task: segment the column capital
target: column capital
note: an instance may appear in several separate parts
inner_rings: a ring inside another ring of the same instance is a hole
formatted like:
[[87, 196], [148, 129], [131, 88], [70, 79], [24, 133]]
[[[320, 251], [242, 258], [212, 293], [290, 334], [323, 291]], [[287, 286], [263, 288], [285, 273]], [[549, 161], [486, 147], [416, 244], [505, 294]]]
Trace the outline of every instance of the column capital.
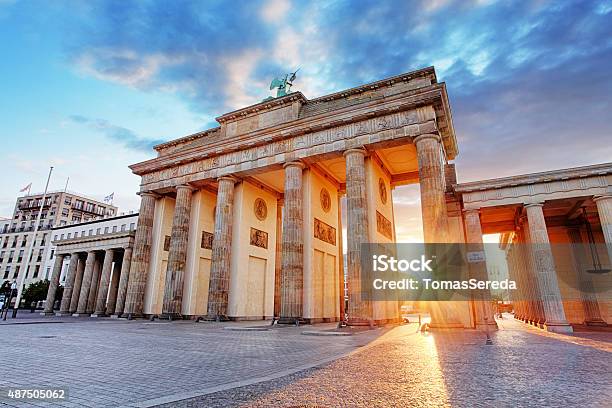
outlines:
[[350, 148], [352, 149], [347, 149], [347, 150], [343, 152], [343, 156], [345, 157], [350, 154], [354, 154], [354, 153], [363, 155], [364, 157], [367, 155], [367, 151], [363, 148]]
[[161, 195], [152, 191], [141, 191], [136, 194], [142, 197], [146, 196], [151, 197], [156, 199], [161, 197]]
[[596, 202], [600, 202], [598, 201], [604, 202], [602, 201], [612, 200], [612, 195], [597, 195], [593, 197], [593, 201]]
[[240, 181], [237, 177], [230, 175], [226, 175], [217, 178], [217, 182], [224, 181], [229, 181], [233, 183], [234, 184]]
[[193, 192], [193, 191], [197, 190], [197, 188], [189, 184], [180, 184], [182, 185], [178, 185], [174, 188], [178, 191], [180, 189], [187, 189]]
[[303, 170], [306, 167], [305, 164], [300, 161], [291, 161], [283, 164], [283, 169], [287, 168], [288, 167], [298, 167]]
[[524, 204], [524, 208], [537, 207], [542, 207], [544, 206], [544, 202], [535, 202], [531, 203], [528, 203]]
[[439, 135], [435, 134], [422, 134], [413, 138], [413, 143], [416, 145], [418, 142], [429, 139], [432, 139], [438, 142], [441, 142], [441, 139]]

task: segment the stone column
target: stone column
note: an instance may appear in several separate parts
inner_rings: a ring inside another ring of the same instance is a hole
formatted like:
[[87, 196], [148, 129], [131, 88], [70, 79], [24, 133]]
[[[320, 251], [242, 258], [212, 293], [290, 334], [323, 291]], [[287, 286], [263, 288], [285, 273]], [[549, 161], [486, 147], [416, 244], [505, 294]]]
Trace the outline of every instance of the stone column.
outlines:
[[543, 211], [543, 203], [533, 203], [525, 206], [527, 213], [531, 246], [538, 285], [540, 297], [543, 305], [546, 329], [549, 331], [567, 333], [573, 331], [566, 319], [556, 274], [553, 255], [550, 244]]
[[85, 261], [80, 255], [77, 268], [76, 275], [69, 307], [69, 313], [75, 313], [77, 309], [78, 305], [79, 299], [85, 267]]
[[534, 253], [532, 249], [531, 240], [529, 233], [529, 224], [527, 219], [523, 216], [522, 221], [522, 227], [520, 231], [521, 252], [519, 258], [523, 272], [524, 280], [524, 285], [527, 289], [529, 308], [529, 313], [525, 322], [535, 325], [539, 327], [543, 327], [545, 319], [542, 302], [542, 298], [540, 294], [539, 285], [535, 264]]
[[231, 247], [232, 237], [233, 215], [234, 186], [238, 179], [233, 177], [222, 177], [218, 179], [218, 191], [215, 212], [215, 223], [211, 259], [211, 269], [207, 313], [210, 318], [217, 319], [227, 319], [229, 284], [231, 261]]
[[276, 225], [276, 241], [275, 264], [274, 306], [274, 316], [279, 318], [281, 307], [281, 282], [282, 266], [281, 262], [282, 256], [282, 224], [283, 202], [282, 200], [277, 200]]
[[158, 196], [154, 193], [144, 191], [141, 195], [141, 202], [135, 238], [130, 277], [128, 284], [125, 305], [125, 312], [129, 318], [142, 316], [144, 307], [144, 297], [151, 252], [152, 236], [155, 206], [156, 200]]
[[106, 305], [110, 283], [111, 276], [112, 270], [112, 265], [114, 257], [114, 249], [107, 249], [104, 254], [104, 258], [97, 298], [95, 306], [95, 311], [92, 317], [106, 316]]
[[[444, 159], [440, 135], [430, 134], [424, 134], [416, 137], [414, 143], [416, 147], [418, 164], [424, 239], [425, 243], [448, 243], [449, 239], [448, 216], [445, 195]], [[451, 302], [444, 301], [429, 302], [431, 318], [430, 328], [462, 328], [463, 326], [455, 315]]]
[[93, 314], [95, 310], [96, 302], [100, 284], [101, 266], [99, 261], [97, 258], [94, 262], [93, 272], [88, 297], [86, 312], [88, 314]]
[[60, 277], [64, 259], [65, 255], [56, 254], [56, 258], [54, 264], [49, 286], [46, 300], [44, 310], [41, 315], [53, 315], [53, 306]]
[[303, 224], [303, 170], [305, 166], [299, 161], [284, 163], [285, 176], [284, 195], [284, 207], [282, 227], [282, 258], [281, 263], [282, 267], [281, 286], [281, 309], [279, 323], [294, 323], [302, 320], [303, 314]]
[[445, 197], [444, 160], [440, 138], [438, 135], [430, 134], [426, 134], [415, 137], [414, 143], [416, 145], [418, 164], [424, 238], [426, 243], [446, 243], [448, 239], [448, 220]]
[[574, 269], [576, 273], [580, 294], [582, 304], [584, 312], [584, 323], [589, 326], [607, 326], [607, 323], [602, 319], [592, 279], [582, 266], [586, 264], [587, 255], [585, 249], [585, 244], [582, 239], [581, 231], [579, 226], [568, 227], [568, 236], [570, 240], [572, 257], [574, 261]]
[[67, 273], [65, 286], [61, 303], [59, 315], [68, 314], [69, 312], [72, 295], [73, 290], [77, 272], [77, 266], [79, 257], [77, 253], [72, 253], [70, 257], [70, 261]]
[[115, 262], [114, 265], [111, 277], [111, 281], [106, 309], [106, 314], [110, 316], [115, 314], [116, 301], [117, 299], [119, 282], [120, 276], [120, 270], [122, 266], [120, 262]]
[[87, 254], [81, 287], [76, 313], [72, 316], [81, 316], [86, 314], [86, 311], [88, 302], [89, 292], [92, 280], [95, 260], [95, 252], [90, 250]]
[[[482, 260], [474, 262], [469, 264], [470, 278], [474, 278], [480, 280], [487, 280], [488, 276], [485, 255], [480, 218], [480, 211], [475, 209], [465, 209], [464, 216], [467, 246], [468, 253], [471, 252], [482, 254]], [[487, 324], [490, 329], [497, 329], [497, 325], [493, 314], [490, 291], [486, 290], [481, 290], [474, 294], [476, 325], [476, 329], [485, 329]]]
[[114, 316], [119, 317], [123, 314], [124, 310], [127, 291], [130, 274], [130, 270], [132, 254], [132, 248], [127, 246], [124, 251], [121, 267], [120, 277], [115, 308], [114, 312]]
[[341, 212], [341, 198], [340, 191], [338, 191], [338, 201], [337, 205], [338, 211], [338, 249], [339, 263], [338, 261], [339, 269], [338, 273], [339, 281], [339, 297], [338, 301], [340, 302], [339, 308], [340, 314], [340, 321], [344, 321], [346, 312], [345, 307], [345, 284], [344, 265], [343, 242], [343, 232]]
[[172, 317], [182, 317], [182, 300], [188, 237], [189, 233], [189, 225], [193, 187], [186, 185], [181, 185], [176, 187], [176, 197], [167, 267], [166, 274], [164, 295], [162, 313], [167, 316]]
[[361, 244], [369, 241], [368, 209], [367, 200], [365, 161], [366, 151], [362, 149], [348, 149], [344, 154], [346, 165], [346, 189], [347, 211], [347, 273], [349, 302], [348, 307], [348, 325], [373, 325], [373, 313], [369, 285], [364, 279], [361, 268]]
[[608, 254], [609, 261], [609, 265], [612, 265], [612, 195], [607, 195], [603, 196], [596, 196], [594, 200], [596, 204], [601, 225]]

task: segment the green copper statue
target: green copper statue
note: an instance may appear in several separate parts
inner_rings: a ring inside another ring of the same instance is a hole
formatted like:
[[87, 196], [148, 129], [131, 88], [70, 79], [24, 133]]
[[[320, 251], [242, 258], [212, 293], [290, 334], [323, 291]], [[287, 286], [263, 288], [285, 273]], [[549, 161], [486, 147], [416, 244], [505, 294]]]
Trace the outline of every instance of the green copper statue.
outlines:
[[[294, 80], [296, 79], [296, 75], [299, 70], [299, 67], [295, 72], [285, 75], [283, 79], [276, 78], [271, 81], [270, 90], [277, 89], [276, 98], [284, 96], [290, 93], [290, 90]], [[274, 99], [274, 97], [269, 97], [264, 100]]]

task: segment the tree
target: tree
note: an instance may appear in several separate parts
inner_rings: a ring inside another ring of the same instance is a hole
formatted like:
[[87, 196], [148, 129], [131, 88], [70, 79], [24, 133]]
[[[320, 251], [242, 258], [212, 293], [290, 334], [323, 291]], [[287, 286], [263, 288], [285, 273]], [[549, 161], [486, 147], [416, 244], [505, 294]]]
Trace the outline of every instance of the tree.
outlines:
[[46, 299], [49, 286], [50, 282], [47, 280], [41, 280], [30, 284], [23, 292], [22, 296], [27, 306], [33, 301], [38, 302]]
[[10, 291], [11, 283], [9, 280], [5, 280], [0, 287], [0, 294], [4, 294], [8, 297], [10, 295]]

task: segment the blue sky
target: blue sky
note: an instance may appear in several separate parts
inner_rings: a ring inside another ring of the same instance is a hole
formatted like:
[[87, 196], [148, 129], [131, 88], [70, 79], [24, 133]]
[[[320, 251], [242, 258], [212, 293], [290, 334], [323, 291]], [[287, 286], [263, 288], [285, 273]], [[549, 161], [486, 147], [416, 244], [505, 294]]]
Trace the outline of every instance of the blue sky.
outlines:
[[[62, 188], [70, 176], [69, 188], [99, 198], [115, 191], [116, 203], [124, 210], [138, 208], [138, 180], [126, 166], [153, 156], [152, 145], [210, 127], [219, 114], [259, 101], [269, 95], [268, 84], [273, 77], [301, 66], [295, 88], [310, 98], [434, 64], [440, 80], [447, 82], [460, 150], [457, 162], [460, 181], [612, 161], [612, 127], [610, 123], [612, 92], [612, 1], [587, 2], [425, 1], [342, 1], [314, 2], [283, 0], [259, 1], [0, 1], [0, 215], [10, 215], [18, 189], [32, 181], [34, 190], [42, 190], [48, 166], [56, 166], [52, 188]], [[416, 222], [418, 200], [414, 188], [397, 191], [396, 201], [406, 229]]]

